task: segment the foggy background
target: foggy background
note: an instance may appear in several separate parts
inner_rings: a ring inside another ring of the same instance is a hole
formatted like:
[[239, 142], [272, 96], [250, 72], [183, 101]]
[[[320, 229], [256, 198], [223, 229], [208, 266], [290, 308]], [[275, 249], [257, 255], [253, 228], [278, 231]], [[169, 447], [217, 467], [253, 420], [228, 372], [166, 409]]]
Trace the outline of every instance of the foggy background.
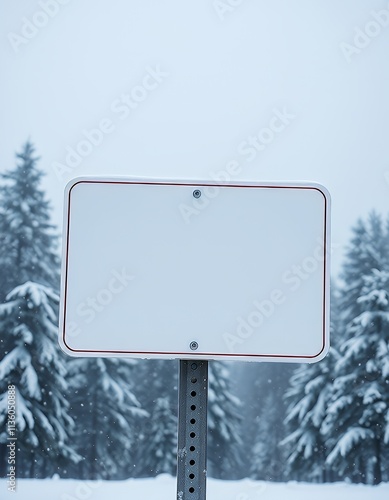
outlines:
[[[212, 171], [220, 171], [229, 161], [237, 160], [243, 169], [236, 179], [269, 180], [313, 180], [323, 183], [331, 191], [333, 202], [333, 242], [338, 246], [333, 256], [333, 270], [337, 273], [343, 255], [342, 246], [348, 241], [350, 224], [373, 208], [386, 211], [389, 187], [385, 174], [389, 169], [387, 140], [389, 101], [388, 89], [389, 66], [387, 62], [389, 29], [383, 28], [351, 56], [342, 44], [354, 45], [357, 27], [363, 30], [372, 19], [371, 11], [388, 8], [388, 1], [358, 0], [327, 1], [243, 0], [232, 7], [227, 1], [199, 0], [195, 2], [169, 1], [63, 1], [54, 17], [36, 15], [43, 10], [39, 2], [23, 0], [17, 2], [3, 1], [0, 23], [3, 76], [0, 87], [3, 98], [0, 121], [5, 139], [0, 143], [1, 171], [13, 163], [14, 153], [29, 136], [41, 157], [41, 166], [47, 173], [45, 184], [54, 207], [54, 222], [61, 224], [63, 187], [69, 179], [82, 175], [131, 175], [151, 177], [209, 179]], [[67, 146], [74, 148], [84, 138], [83, 131], [96, 128], [103, 117], [112, 120], [113, 130], [71, 171], [59, 176], [54, 172], [53, 162], [64, 162]], [[285, 109], [294, 116], [291, 124], [251, 160], [238, 151], [239, 145], [268, 125], [275, 109]], [[169, 75], [126, 117], [111, 110], [111, 104], [142, 82], [147, 66], [158, 67]], [[25, 19], [37, 21], [43, 27], [28, 31]], [[29, 34], [29, 39], [23, 36], [23, 27]], [[12, 35], [23, 37], [24, 42]]]

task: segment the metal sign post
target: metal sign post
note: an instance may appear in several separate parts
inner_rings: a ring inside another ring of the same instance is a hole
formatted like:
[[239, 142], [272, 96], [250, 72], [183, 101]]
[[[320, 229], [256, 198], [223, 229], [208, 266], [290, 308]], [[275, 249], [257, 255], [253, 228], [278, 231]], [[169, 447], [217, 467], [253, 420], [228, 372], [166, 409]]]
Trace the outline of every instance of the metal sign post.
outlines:
[[206, 500], [206, 465], [207, 443], [207, 408], [208, 386], [208, 360], [179, 360], [179, 399], [178, 432], [177, 473], [177, 500]]

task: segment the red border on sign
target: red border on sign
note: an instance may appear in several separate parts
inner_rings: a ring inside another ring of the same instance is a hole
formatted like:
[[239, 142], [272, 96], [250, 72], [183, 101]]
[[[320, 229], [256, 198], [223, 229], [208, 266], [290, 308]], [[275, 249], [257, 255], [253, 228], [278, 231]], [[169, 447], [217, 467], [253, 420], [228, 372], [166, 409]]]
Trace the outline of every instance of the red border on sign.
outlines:
[[[105, 354], [152, 355], [156, 356], [161, 355], [168, 356], [169, 354], [177, 357], [182, 356], [183, 358], [199, 356], [200, 357], [208, 356], [212, 357], [251, 358], [271, 358], [304, 359], [315, 359], [322, 353], [325, 348], [326, 328], [326, 296], [327, 286], [326, 282], [327, 268], [327, 213], [328, 209], [327, 204], [327, 198], [325, 194], [319, 187], [309, 186], [291, 186], [255, 185], [223, 184], [199, 183], [148, 182], [146, 181], [114, 181], [92, 180], [80, 180], [72, 185], [68, 193], [68, 208], [67, 221], [66, 244], [64, 290], [63, 326], [62, 337], [64, 345], [71, 351], [75, 353], [86, 353]], [[177, 186], [195, 187], [200, 186], [205, 187], [210, 186], [228, 188], [251, 188], [274, 189], [290, 189], [315, 190], [321, 193], [324, 199], [323, 264], [324, 262], [323, 277], [323, 317], [322, 346], [320, 351], [315, 355], [286, 355], [231, 353], [220, 353], [196, 352], [146, 351], [104, 350], [89, 350], [73, 349], [66, 343], [65, 334], [65, 324], [67, 304], [68, 270], [69, 248], [70, 217], [71, 207], [71, 192], [74, 187], [81, 183], [90, 184], [122, 184]]]

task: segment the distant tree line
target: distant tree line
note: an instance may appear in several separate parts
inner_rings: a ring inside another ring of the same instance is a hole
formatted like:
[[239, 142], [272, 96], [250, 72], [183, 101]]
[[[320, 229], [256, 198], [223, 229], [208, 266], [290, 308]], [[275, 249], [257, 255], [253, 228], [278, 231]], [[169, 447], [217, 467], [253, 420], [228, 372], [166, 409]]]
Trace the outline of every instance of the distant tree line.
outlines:
[[[7, 390], [10, 384], [16, 387], [17, 477], [47, 478], [57, 474], [61, 477], [87, 479], [122, 479], [130, 477], [151, 477], [161, 473], [176, 474], [177, 410], [177, 363], [173, 361], [105, 358], [69, 358], [58, 347], [59, 262], [58, 235], [50, 217], [50, 205], [41, 186], [43, 171], [39, 168], [33, 145], [28, 141], [16, 156], [16, 165], [1, 175], [0, 196], [0, 476], [7, 475]], [[295, 480], [325, 482], [345, 480], [373, 484], [389, 480], [389, 223], [385, 225], [379, 215], [372, 213], [366, 221], [360, 220], [354, 229], [339, 282], [332, 288], [331, 351], [323, 361], [310, 365], [211, 362], [209, 382], [208, 445], [208, 475], [221, 479], [251, 478], [273, 481]]]

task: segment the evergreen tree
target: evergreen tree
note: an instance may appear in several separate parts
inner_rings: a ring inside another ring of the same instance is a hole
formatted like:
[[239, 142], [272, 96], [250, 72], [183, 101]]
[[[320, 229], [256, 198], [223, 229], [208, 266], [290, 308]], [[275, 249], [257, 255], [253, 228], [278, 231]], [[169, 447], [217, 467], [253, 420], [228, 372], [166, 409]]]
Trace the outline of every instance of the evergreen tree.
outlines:
[[[157, 408], [160, 404], [160, 400], [168, 401], [171, 420], [174, 419], [176, 428], [174, 433], [177, 433], [178, 391], [177, 393], [178, 377], [177, 361], [173, 360], [154, 359], [150, 360], [140, 360], [133, 377], [134, 383], [134, 391], [143, 408], [151, 415], [162, 410]], [[159, 450], [154, 447], [158, 445], [155, 439], [155, 430], [153, 417], [140, 419], [136, 422], [136, 429], [138, 440], [137, 452], [135, 458], [136, 467], [135, 472], [136, 477], [148, 477], [156, 475], [155, 457]], [[175, 463], [177, 450], [175, 448]]]
[[284, 421], [286, 414], [286, 404], [284, 400], [284, 394], [287, 388], [290, 377], [296, 365], [287, 363], [233, 363], [233, 373], [236, 384], [236, 391], [240, 398], [244, 420], [244, 427], [242, 426], [242, 437], [243, 443], [240, 447], [245, 451], [241, 453], [242, 463], [240, 470], [240, 478], [249, 476], [255, 479], [262, 480], [281, 481], [285, 479], [286, 457], [285, 449], [280, 446], [280, 442], [286, 435]]
[[[37, 166], [38, 160], [34, 153], [34, 146], [28, 141], [23, 147], [21, 152], [16, 155], [16, 167], [0, 176], [2, 182], [0, 186], [0, 302], [4, 301], [9, 292], [19, 286], [30, 281], [47, 287], [40, 290], [48, 290], [53, 294], [52, 289], [57, 290], [59, 283], [59, 260], [56, 252], [57, 246], [57, 238], [50, 223], [50, 208], [41, 188], [43, 173]], [[13, 348], [18, 346], [17, 337], [5, 330], [0, 338], [0, 361], [21, 352], [19, 348], [11, 355]], [[35, 447], [31, 447], [31, 452], [36, 451], [37, 470], [42, 467], [42, 474], [51, 467], [55, 461], [51, 459], [47, 464]], [[44, 370], [38, 370], [36, 373], [40, 387], [44, 388], [46, 383]], [[53, 348], [57, 351], [56, 359], [60, 361], [62, 354], [58, 346], [55, 335], [53, 339]], [[38, 336], [46, 336], [46, 330], [38, 331], [39, 319], [37, 319], [36, 328], [30, 331]], [[17, 322], [19, 318], [19, 311], [15, 307], [12, 311], [15, 331]], [[0, 388], [0, 398], [5, 399], [4, 379]], [[32, 340], [29, 345], [33, 350], [36, 342]], [[20, 443], [23, 447], [22, 439], [26, 438], [28, 434], [24, 433]], [[66, 419], [66, 404], [62, 410]], [[62, 381], [56, 390], [61, 392]], [[0, 455], [5, 456], [4, 450], [0, 449]], [[27, 384], [27, 374], [22, 382]], [[11, 325], [11, 317], [6, 324]], [[56, 318], [52, 323], [57, 324]]]
[[338, 469], [353, 480], [376, 484], [381, 482], [388, 465], [384, 463], [389, 442], [388, 422], [389, 418], [389, 273], [385, 271], [373, 270], [370, 275], [364, 277], [364, 285], [358, 303], [363, 311], [348, 325], [348, 334], [340, 349], [342, 356], [338, 361], [336, 367], [337, 374], [334, 384], [334, 394], [322, 427], [323, 434], [334, 436], [335, 443], [327, 459], [328, 464]]
[[241, 464], [241, 460], [240, 456], [242, 443], [240, 426], [241, 424], [241, 404], [238, 398], [232, 394], [232, 386], [228, 368], [225, 363], [218, 361], [213, 361], [209, 363], [208, 418], [208, 469], [209, 475], [215, 478], [228, 479], [234, 479]]
[[[134, 387], [134, 391], [143, 408], [151, 414], [154, 410], [156, 402], [159, 398], [167, 397], [172, 402], [177, 401], [178, 394], [177, 390], [178, 382], [178, 374], [177, 361], [173, 360], [157, 359], [150, 359], [148, 360], [139, 360], [136, 370], [133, 375]], [[144, 389], [146, 385], [147, 390]]]
[[40, 283], [57, 289], [59, 285], [59, 261], [56, 251], [57, 239], [53, 232], [53, 227], [50, 223], [50, 207], [40, 186], [43, 175], [37, 164], [39, 158], [34, 155], [34, 146], [28, 141], [17, 155], [17, 163], [15, 168], [1, 175], [3, 183], [0, 187], [0, 301], [4, 300], [6, 294], [15, 287], [29, 281]]
[[327, 406], [332, 394], [333, 374], [334, 365], [339, 356], [335, 349], [331, 348], [330, 352], [326, 358], [320, 362], [310, 365], [303, 365], [296, 370], [290, 381], [290, 387], [285, 396], [290, 402], [285, 422], [292, 432], [281, 443], [287, 446], [290, 452], [288, 459], [288, 474], [290, 478], [304, 481], [327, 482], [331, 477], [331, 471], [326, 467], [327, 449], [327, 443], [321, 432], [322, 423], [326, 416]]
[[336, 478], [336, 474], [326, 462], [328, 445], [331, 441], [331, 436], [324, 437], [320, 431], [327, 414], [327, 409], [333, 393], [334, 371], [336, 363], [340, 357], [337, 348], [340, 342], [341, 326], [339, 318], [338, 295], [334, 287], [331, 290], [331, 342], [332, 346], [329, 353], [325, 359], [317, 363], [311, 364], [303, 364], [296, 369], [290, 380], [290, 386], [284, 396], [289, 403], [285, 423], [290, 432], [281, 444], [287, 448], [289, 452], [287, 463], [287, 474], [288, 478], [306, 481], [327, 482]]
[[73, 426], [72, 419], [67, 415], [68, 404], [64, 396], [67, 386], [64, 378], [66, 371], [57, 346], [57, 318], [58, 296], [48, 287], [28, 281], [23, 285], [17, 287], [7, 295], [5, 303], [0, 305], [0, 332], [4, 343], [3, 347], [4, 355], [0, 362], [0, 384], [1, 394], [0, 427], [4, 429], [0, 435], [0, 441], [5, 443], [7, 436], [5, 431], [7, 387], [11, 384], [16, 387], [16, 431], [19, 450], [18, 459], [18, 474], [33, 477], [36, 472], [37, 456], [51, 459], [51, 467], [46, 459], [44, 463], [46, 470], [40, 473], [46, 476], [56, 471], [55, 466], [66, 460], [77, 461], [79, 457], [68, 444], [68, 436]]
[[147, 417], [147, 412], [142, 409], [133, 392], [132, 376], [137, 360], [117, 358], [77, 358], [69, 361], [70, 393], [72, 405], [72, 413], [76, 426], [76, 431], [73, 436], [74, 445], [82, 459], [77, 471], [77, 476], [86, 479], [122, 479], [133, 475], [134, 463], [134, 448], [137, 443], [137, 437], [135, 431], [135, 422], [137, 418]]
[[255, 419], [256, 429], [255, 437], [251, 437], [255, 444], [252, 448], [250, 472], [250, 477], [259, 480], [270, 481], [275, 482], [282, 481], [284, 476], [284, 467], [285, 459], [283, 450], [280, 446], [280, 442], [284, 436], [282, 422], [278, 422], [276, 407], [278, 406], [277, 395], [270, 392], [264, 397], [261, 414]]
[[364, 282], [364, 277], [370, 274], [373, 269], [388, 269], [388, 241], [389, 233], [385, 234], [381, 217], [373, 211], [369, 216], [366, 223], [360, 218], [353, 230], [353, 234], [346, 256], [341, 277], [344, 283], [341, 289], [340, 306], [342, 310], [343, 323], [347, 324], [355, 318], [361, 311], [361, 306], [358, 301]]
[[142, 459], [141, 468], [146, 472], [148, 476], [154, 476], [163, 473], [167, 473], [174, 476], [176, 472], [177, 458], [177, 418], [167, 397], [157, 398], [154, 408], [154, 410], [150, 418], [151, 422], [151, 432], [146, 446], [142, 448]]
[[286, 463], [286, 450], [279, 444], [285, 437], [285, 428], [284, 421], [286, 414], [286, 404], [283, 398], [294, 364], [264, 363], [256, 366], [257, 379], [255, 384], [253, 385], [255, 392], [251, 394], [251, 400], [255, 405], [255, 416], [251, 418], [253, 425], [247, 429], [246, 442], [247, 449], [252, 451], [248, 454], [250, 477], [260, 480], [273, 481], [285, 481]]
[[[389, 235], [389, 224], [384, 231], [381, 217], [372, 212], [366, 222], [359, 220], [353, 231], [353, 237], [346, 258], [342, 275], [344, 284], [341, 290], [341, 299], [340, 303], [342, 311], [341, 319], [343, 326], [344, 336], [350, 341], [347, 345], [349, 349], [354, 342], [353, 337], [353, 325], [355, 321], [364, 311], [364, 304], [359, 298], [363, 293], [366, 278], [370, 276], [377, 270], [389, 270], [389, 253], [388, 249]], [[366, 463], [366, 459], [364, 455], [355, 456], [354, 461], [346, 467], [347, 458], [344, 462], [344, 467], [336, 467], [355, 482], [364, 481], [369, 481], [367, 474], [373, 475], [367, 471], [372, 466]], [[334, 445], [329, 445], [332, 450], [341, 436], [335, 430], [335, 426], [329, 426], [330, 416], [326, 419], [325, 432], [328, 439], [331, 434]], [[340, 360], [336, 368], [340, 376], [342, 364]], [[341, 355], [344, 356], [344, 346], [342, 346]], [[331, 454], [330, 461], [335, 463]], [[343, 339], [343, 343], [347, 340]]]
[[[371, 395], [373, 390], [369, 388], [366, 397], [362, 392], [368, 388], [370, 378], [376, 380], [377, 376], [373, 369], [374, 349], [364, 351], [359, 347], [363, 344], [356, 333], [366, 312], [366, 300], [359, 297], [366, 295], [367, 277], [378, 273], [373, 269], [388, 270], [388, 251], [389, 233], [384, 230], [381, 218], [373, 212], [366, 222], [360, 220], [355, 228], [342, 275], [343, 285], [338, 295], [332, 298], [331, 325], [331, 350], [327, 358], [317, 364], [298, 367], [291, 379], [291, 385], [286, 394], [289, 405], [286, 420], [289, 434], [282, 443], [289, 451], [287, 474], [288, 478], [303, 480], [328, 481], [347, 476], [354, 481], [379, 482], [383, 472], [388, 468], [387, 423], [389, 419], [386, 408], [382, 403], [388, 397], [389, 381], [383, 367], [380, 390], [381, 399], [377, 399], [376, 407]], [[266, 447], [260, 448], [260, 441], [266, 441], [266, 433], [270, 428], [263, 419], [258, 427], [258, 444], [254, 449], [254, 466], [259, 470], [266, 470]], [[386, 337], [382, 332], [376, 335], [381, 338], [381, 352], [388, 352]], [[388, 288], [382, 277], [381, 282], [374, 285], [382, 296]], [[375, 342], [372, 331], [365, 331], [371, 343]], [[269, 406], [268, 412], [272, 414], [271, 405], [265, 398], [264, 405]], [[370, 412], [363, 408], [365, 396]], [[361, 421], [369, 422], [365, 429], [361, 429]], [[378, 321], [369, 324], [372, 329], [377, 327]], [[380, 360], [385, 368], [386, 361]], [[384, 414], [377, 418], [380, 411]], [[377, 430], [373, 434], [372, 426]], [[359, 356], [354, 355], [359, 350]]]

